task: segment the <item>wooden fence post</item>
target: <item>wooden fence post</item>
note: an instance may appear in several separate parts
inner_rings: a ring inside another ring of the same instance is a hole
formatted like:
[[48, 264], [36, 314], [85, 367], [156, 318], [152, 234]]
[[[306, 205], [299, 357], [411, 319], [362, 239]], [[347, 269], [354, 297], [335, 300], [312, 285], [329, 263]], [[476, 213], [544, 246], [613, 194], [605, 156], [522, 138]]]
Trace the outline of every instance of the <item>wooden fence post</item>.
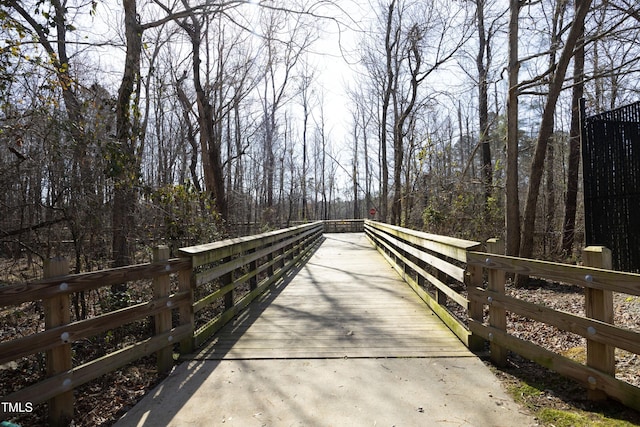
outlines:
[[[257, 289], [258, 281], [258, 274], [256, 273], [249, 279], [250, 291]], [[250, 271], [256, 272], [255, 271], [257, 270], [258, 266], [258, 260], [255, 260], [250, 262]], [[250, 251], [250, 253], [255, 253], [257, 249], [255, 248]]]
[[[234, 290], [232, 289], [224, 295], [224, 310], [226, 311], [231, 309], [234, 305]], [[234, 271], [224, 274], [220, 279], [222, 283], [222, 287], [227, 285], [232, 284], [235, 279], [234, 275]], [[228, 263], [232, 261], [234, 257], [230, 257], [232, 256], [223, 259], [223, 263]]]
[[187, 354], [192, 352], [194, 348], [194, 339], [193, 334], [195, 330], [194, 312], [193, 308], [194, 300], [194, 282], [192, 273], [192, 269], [188, 270], [179, 271], [178, 276], [178, 284], [180, 292], [188, 292], [189, 296], [187, 303], [181, 305], [179, 309], [179, 319], [180, 325], [191, 324], [191, 335], [180, 341], [180, 354]]
[[[479, 299], [474, 292], [475, 288], [479, 288], [483, 287], [483, 269], [481, 266], [471, 265], [473, 266], [467, 265], [467, 273], [465, 276], [465, 284], [468, 291], [469, 299], [468, 314], [469, 318], [482, 324], [484, 315], [484, 302]], [[483, 349], [485, 344], [485, 340], [476, 334], [471, 334], [468, 341], [469, 349], [473, 351], [479, 351]]]
[[[169, 344], [156, 352], [157, 358], [157, 368], [159, 373], [163, 373], [169, 371], [173, 364], [173, 346]], [[170, 295], [170, 279], [169, 274], [163, 274], [153, 278], [153, 293], [154, 299], [166, 297]], [[172, 317], [171, 308], [167, 306], [167, 309], [159, 313], [154, 316], [155, 329], [155, 333], [159, 334], [170, 331], [172, 326]], [[170, 248], [164, 244], [153, 249], [153, 262], [160, 262], [168, 260], [170, 255]]]
[[[506, 331], [506, 312], [503, 306], [499, 306], [490, 302], [489, 305], [489, 325], [502, 331]], [[505, 294], [505, 272], [497, 269], [489, 269], [488, 274], [488, 290], [503, 295]], [[494, 364], [501, 367], [506, 365], [507, 359], [507, 349], [490, 340], [491, 359]], [[487, 242], [487, 252], [497, 254], [504, 254], [504, 242], [497, 239], [489, 239]]]
[[[43, 300], [45, 323], [46, 330], [70, 323], [70, 307], [69, 294], [64, 293]], [[74, 403], [73, 388], [69, 389], [48, 401], [49, 423], [53, 426], [68, 426], [73, 419], [73, 407]], [[71, 344], [66, 341], [63, 333], [61, 337], [63, 344], [46, 351], [46, 368], [48, 376], [53, 376], [72, 369], [72, 357]], [[53, 258], [44, 263], [44, 277], [48, 278], [66, 275], [70, 272], [68, 261], [62, 258]], [[61, 289], [67, 284], [63, 283], [59, 285]]]
[[[613, 324], [614, 322], [613, 295], [611, 291], [585, 287], [585, 317]], [[587, 365], [610, 375], [615, 375], [615, 348], [611, 346], [593, 341], [587, 338]], [[612, 259], [610, 250], [601, 246], [589, 246], [583, 250], [583, 257], [585, 266], [606, 269], [612, 269]], [[603, 390], [588, 389], [588, 398], [592, 400], [602, 400], [606, 399], [606, 395]]]

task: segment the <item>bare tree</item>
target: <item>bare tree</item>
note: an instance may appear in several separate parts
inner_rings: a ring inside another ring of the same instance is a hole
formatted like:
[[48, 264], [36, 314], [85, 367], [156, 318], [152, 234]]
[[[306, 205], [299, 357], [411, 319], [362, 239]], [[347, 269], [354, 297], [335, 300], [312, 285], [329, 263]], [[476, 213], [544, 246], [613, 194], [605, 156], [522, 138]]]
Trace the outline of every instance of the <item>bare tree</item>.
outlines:
[[506, 170], [506, 222], [506, 255], [518, 255], [520, 244], [520, 210], [518, 172], [519, 174], [518, 159], [519, 152], [518, 143], [518, 83], [520, 62], [518, 50], [519, 36], [519, 17], [521, 4], [521, 0], [510, 0], [509, 7], [510, 15], [508, 37], [509, 54], [508, 67], [507, 127], [506, 149], [507, 153]]
[[576, 12], [557, 64], [555, 64], [543, 113], [532, 162], [526, 203], [524, 215], [520, 256], [531, 257], [533, 250], [536, 211], [539, 192], [549, 140], [553, 132], [556, 103], [563, 88], [566, 72], [578, 41], [583, 32], [584, 22], [592, 0], [580, 0]]

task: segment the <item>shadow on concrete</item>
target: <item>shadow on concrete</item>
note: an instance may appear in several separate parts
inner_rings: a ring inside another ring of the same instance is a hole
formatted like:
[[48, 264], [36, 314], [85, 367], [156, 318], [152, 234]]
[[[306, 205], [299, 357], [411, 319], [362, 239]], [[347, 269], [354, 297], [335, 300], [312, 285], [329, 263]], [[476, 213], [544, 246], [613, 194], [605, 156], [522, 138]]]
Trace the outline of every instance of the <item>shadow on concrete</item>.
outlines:
[[[181, 356], [182, 362], [174, 368], [167, 378], [154, 389], [148, 392], [143, 399], [145, 410], [136, 405], [122, 417], [115, 425], [119, 427], [133, 426], [142, 427], [154, 427], [167, 424], [175, 413], [188, 402], [190, 398], [219, 366], [223, 361], [224, 355], [214, 347], [217, 337], [225, 328], [232, 328], [247, 327], [254, 323], [266, 309], [278, 296], [301, 270], [326, 239], [322, 236], [295, 265], [283, 275], [281, 279], [272, 285], [228, 323], [195, 353]], [[208, 353], [213, 354], [218, 351], [215, 358], [207, 357]], [[243, 334], [233, 334], [238, 340]], [[200, 363], [206, 359], [207, 363]], [[152, 411], [163, 412], [157, 414]], [[187, 378], [179, 381], [178, 378]]]

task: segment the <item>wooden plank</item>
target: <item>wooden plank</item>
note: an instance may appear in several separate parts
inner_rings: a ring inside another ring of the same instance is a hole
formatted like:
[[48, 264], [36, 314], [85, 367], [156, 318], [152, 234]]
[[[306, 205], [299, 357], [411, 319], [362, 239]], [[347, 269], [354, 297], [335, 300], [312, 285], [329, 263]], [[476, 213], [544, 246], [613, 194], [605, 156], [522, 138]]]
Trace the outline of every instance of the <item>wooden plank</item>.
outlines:
[[71, 343], [93, 336], [105, 331], [121, 326], [166, 310], [167, 304], [178, 307], [191, 307], [189, 295], [183, 291], [171, 296], [121, 309], [92, 318], [74, 322], [21, 338], [0, 343], [0, 364], [33, 354], [45, 351], [60, 345], [62, 336], [66, 333], [67, 341]]
[[607, 290], [633, 295], [640, 296], [640, 274], [612, 271], [604, 269], [571, 265], [546, 261], [532, 260], [488, 253], [471, 251], [467, 254], [469, 264], [498, 269], [508, 272], [543, 278], [585, 287]]
[[365, 225], [369, 230], [376, 229], [388, 234], [391, 234], [404, 240], [418, 245], [423, 248], [466, 263], [466, 257], [467, 251], [481, 247], [479, 242], [471, 241], [440, 235], [436, 235], [395, 226], [388, 224], [366, 220]]
[[229, 239], [217, 242], [189, 247], [181, 248], [179, 250], [181, 254], [191, 257], [194, 267], [215, 262], [227, 257], [244, 253], [259, 247], [264, 247], [293, 236], [298, 236], [298, 240], [301, 240], [303, 236], [322, 232], [322, 221], [313, 223], [269, 232], [257, 235], [239, 238]]
[[547, 307], [520, 300], [510, 296], [496, 293], [481, 289], [473, 289], [470, 293], [485, 301], [491, 296], [492, 304], [500, 305], [508, 311], [582, 336], [601, 343], [617, 347], [640, 355], [640, 333], [620, 328], [607, 323], [560, 311]]
[[[484, 314], [484, 302], [480, 296], [474, 295], [473, 290], [482, 290], [483, 282], [483, 268], [478, 266], [470, 265], [472, 266], [468, 266], [468, 274], [465, 281], [465, 287], [467, 290], [469, 299], [468, 312], [468, 317], [481, 323], [483, 322]], [[469, 338], [469, 348], [473, 351], [479, 351], [483, 349], [486, 341], [473, 333]]]
[[[165, 305], [165, 309], [159, 312], [154, 315], [154, 324], [155, 334], [158, 335], [170, 331], [172, 326], [172, 315], [170, 306]], [[165, 274], [154, 277], [153, 282], [153, 293], [154, 299], [167, 298], [170, 294], [170, 279], [169, 274]], [[163, 373], [169, 371], [173, 364], [173, 350], [171, 346], [167, 346], [157, 351], [156, 355], [158, 372]], [[153, 261], [157, 263], [167, 261], [170, 255], [170, 248], [164, 244], [153, 249]]]
[[325, 234], [325, 241], [289, 283], [282, 283], [273, 287], [216, 334], [214, 339], [198, 353], [185, 358], [216, 359], [322, 357], [327, 358], [360, 357], [441, 357], [445, 356], [468, 357], [473, 356], [464, 345], [440, 320], [367, 242], [364, 234]]
[[2, 401], [17, 402], [30, 402], [38, 404], [48, 400], [70, 389], [76, 388], [89, 381], [126, 365], [140, 358], [151, 354], [166, 346], [183, 339], [191, 333], [190, 325], [182, 325], [160, 335], [143, 340], [119, 350], [52, 377], [7, 396], [2, 397]]
[[[586, 317], [612, 324], [614, 323], [613, 295], [612, 290], [595, 289], [589, 287], [585, 289], [585, 313]], [[593, 340], [587, 337], [587, 365], [611, 375], [615, 375], [615, 347]], [[583, 249], [583, 256], [585, 265], [592, 267], [608, 269], [612, 269], [612, 257], [611, 250], [601, 246], [591, 246]], [[606, 394], [602, 391], [599, 390], [595, 391], [589, 391], [589, 398], [592, 400], [602, 400], [606, 399]]]
[[192, 275], [191, 271], [183, 271], [178, 274], [178, 286], [181, 294], [185, 294], [188, 298], [189, 304], [183, 304], [179, 305], [179, 326], [187, 326], [190, 330], [190, 334], [180, 341], [180, 352], [185, 353], [192, 352], [194, 347], [193, 338], [193, 331], [195, 323], [194, 318], [194, 309], [192, 304], [194, 299], [194, 285], [192, 279]]
[[[506, 277], [504, 271], [489, 268], [487, 289], [500, 295], [505, 294]], [[489, 324], [494, 328], [504, 331], [506, 330], [506, 311], [501, 305], [489, 303]], [[500, 345], [495, 341], [490, 341], [491, 361], [498, 366], [506, 366], [508, 350]], [[488, 252], [495, 254], [499, 254], [504, 252], [504, 242], [494, 239], [488, 239], [487, 244]]]
[[385, 246], [404, 261], [405, 255], [398, 251], [398, 249], [410, 254], [432, 266], [456, 280], [461, 282], [464, 280], [465, 270], [462, 268], [450, 263], [443, 259], [413, 247], [391, 236], [382, 234], [378, 234], [379, 240], [378, 238], [377, 243]]
[[160, 274], [173, 273], [191, 269], [191, 261], [185, 258], [158, 263], [149, 263], [84, 273], [60, 276], [17, 285], [0, 286], [0, 307], [7, 306], [14, 306], [25, 302], [41, 300], [57, 295], [67, 295], [71, 293], [90, 290], [135, 280], [150, 279]]
[[470, 321], [470, 328], [473, 333], [477, 334], [490, 341], [494, 341], [503, 346], [508, 348], [524, 357], [560, 374], [573, 379], [580, 383], [588, 389], [595, 389], [604, 391], [610, 397], [636, 410], [640, 410], [640, 389], [626, 382], [618, 380], [612, 376], [574, 361], [529, 342], [525, 341], [492, 327], [487, 326], [475, 321]]
[[[70, 303], [68, 295], [56, 295], [43, 300], [45, 323], [45, 329], [50, 329], [70, 324]], [[46, 366], [47, 376], [51, 377], [72, 368], [72, 355], [71, 346], [68, 335], [62, 335], [58, 345], [46, 351]], [[74, 398], [72, 389], [68, 389], [48, 401], [49, 423], [54, 426], [62, 426], [67, 425], [73, 420]], [[45, 277], [53, 277], [66, 275], [69, 271], [69, 263], [64, 259], [58, 258], [45, 261], [44, 272]]]
[[233, 271], [243, 266], [279, 250], [293, 243], [298, 242], [305, 237], [313, 233], [314, 229], [309, 231], [296, 235], [287, 239], [265, 247], [252, 248], [256, 251], [234, 258], [226, 262], [196, 274], [196, 285], [204, 284]]

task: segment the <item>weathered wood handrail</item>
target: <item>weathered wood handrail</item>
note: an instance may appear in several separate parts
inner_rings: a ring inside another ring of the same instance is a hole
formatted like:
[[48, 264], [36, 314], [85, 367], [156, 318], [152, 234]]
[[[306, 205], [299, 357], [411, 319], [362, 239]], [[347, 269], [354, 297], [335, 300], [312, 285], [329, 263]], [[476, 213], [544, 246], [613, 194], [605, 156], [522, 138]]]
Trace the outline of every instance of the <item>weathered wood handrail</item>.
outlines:
[[443, 236], [435, 235], [377, 222], [366, 220], [364, 227], [366, 235], [371, 242], [433, 311], [440, 317], [465, 345], [469, 346], [471, 333], [464, 322], [447, 307], [448, 302], [457, 305], [467, 314], [469, 300], [455, 289], [464, 288], [467, 254], [468, 249], [478, 249], [481, 243]]
[[[68, 274], [68, 264], [63, 259], [48, 262], [44, 279], [24, 284], [0, 286], [0, 307], [16, 307], [26, 302], [42, 301], [45, 312], [45, 330], [23, 337], [0, 343], [0, 364], [43, 352], [47, 354], [47, 378], [37, 383], [0, 398], [2, 402], [29, 403], [34, 406], [49, 400], [49, 421], [51, 425], [67, 425], [73, 416], [73, 389], [87, 382], [141, 358], [156, 353], [159, 371], [167, 371], [173, 363], [173, 347], [180, 342], [180, 353], [191, 351], [270, 285], [279, 280], [303, 257], [308, 253], [322, 237], [323, 222], [309, 224], [247, 237], [182, 249], [183, 258], [168, 259], [168, 248], [160, 247], [154, 250], [154, 262], [79, 274]], [[69, 299], [73, 293], [97, 289], [135, 281], [146, 281], [152, 295], [148, 300], [87, 319], [70, 321]], [[71, 347], [73, 343], [151, 316], [156, 329], [153, 335], [111, 353], [73, 367]], [[226, 300], [225, 311], [207, 321], [204, 327], [196, 328], [196, 313], [202, 308], [220, 298]], [[218, 289], [198, 301], [193, 300], [200, 284], [217, 281]], [[243, 282], [248, 283], [250, 291], [238, 301], [230, 297]], [[177, 276], [177, 291], [171, 292], [170, 275]]]
[[[640, 410], [640, 388], [615, 378], [614, 348], [619, 348], [640, 355], [640, 333], [615, 326], [612, 319], [612, 292], [640, 296], [640, 275], [609, 271], [605, 249], [588, 247], [585, 254], [586, 267], [503, 256], [499, 241], [488, 241], [487, 252], [479, 252], [480, 243], [420, 232], [368, 220], [350, 220], [312, 223], [276, 231], [180, 249], [183, 258], [169, 259], [166, 247], [154, 250], [154, 262], [87, 273], [67, 275], [68, 265], [62, 260], [54, 260], [47, 265], [45, 279], [24, 284], [0, 287], [0, 307], [16, 307], [29, 301], [43, 301], [46, 330], [23, 337], [0, 343], [0, 364], [43, 352], [47, 353], [48, 377], [40, 382], [0, 398], [2, 402], [29, 402], [34, 405], [49, 400], [51, 424], [64, 425], [73, 415], [73, 388], [148, 355], [156, 353], [159, 371], [170, 369], [174, 347], [178, 342], [181, 353], [191, 352], [271, 285], [279, 281], [311, 251], [321, 239], [323, 232], [364, 231], [367, 237], [415, 291], [467, 346], [475, 349], [489, 340], [494, 362], [503, 363], [510, 350], [584, 384], [594, 399], [600, 393]], [[585, 287], [586, 316], [562, 312], [505, 295], [505, 273], [524, 274]], [[506, 319], [507, 311], [579, 335], [587, 339], [587, 365], [581, 364], [509, 334]], [[152, 295], [148, 300], [87, 319], [71, 321], [68, 315], [70, 294], [141, 280], [146, 281]], [[139, 320], [154, 318], [155, 334], [102, 357], [73, 367], [70, 350], [73, 343]], [[172, 293], [170, 278], [172, 274], [177, 284]]]
[[346, 233], [363, 232], [365, 219], [344, 219], [342, 220], [327, 220], [323, 221], [324, 225], [324, 233]]
[[[300, 260], [321, 237], [323, 228], [322, 221], [265, 233], [258, 235], [238, 238], [180, 249], [181, 254], [190, 257], [195, 270], [193, 287], [197, 288], [209, 282], [221, 281], [216, 289], [194, 301], [193, 308], [194, 314], [215, 304], [224, 305], [224, 310], [215, 317], [208, 320], [194, 331], [193, 346], [198, 347], [269, 286], [282, 278], [287, 271]], [[235, 298], [234, 293], [241, 285], [249, 283], [249, 288], [241, 298]]]
[[[472, 349], [480, 349], [489, 341], [493, 363], [505, 364], [508, 351], [512, 351], [583, 384], [588, 390], [590, 398], [600, 398], [605, 395], [640, 411], [640, 388], [615, 378], [615, 347], [640, 355], [640, 333], [613, 325], [612, 292], [640, 296], [640, 274], [610, 271], [606, 249], [595, 247], [586, 248], [583, 257], [587, 266], [579, 266], [505, 256], [500, 242], [493, 239], [487, 242], [487, 252], [478, 251], [479, 243], [429, 234], [366, 220], [365, 233], [374, 246], [378, 249], [405, 280], [464, 343]], [[505, 293], [506, 273], [522, 274], [585, 287], [585, 316], [571, 314], [511, 297]], [[582, 336], [586, 339], [587, 363], [582, 364], [534, 344], [509, 334], [506, 316], [508, 312]], [[466, 312], [466, 316], [454, 315], [455, 305]]]
[[[613, 311], [612, 292], [640, 296], [640, 274], [611, 271], [603, 267], [610, 267], [610, 256], [607, 250], [601, 247], [590, 247], [585, 249], [583, 258], [589, 266], [579, 266], [505, 256], [494, 245], [495, 254], [488, 245], [489, 252], [468, 252], [468, 261], [471, 280], [468, 289], [471, 305], [475, 307], [470, 314], [469, 327], [472, 332], [490, 342], [492, 362], [500, 365], [505, 363], [507, 349], [574, 380], [586, 387], [591, 399], [600, 399], [607, 396], [640, 411], [640, 388], [615, 378], [615, 366], [614, 349], [618, 348], [640, 355], [640, 333], [613, 325]], [[505, 273], [516, 273], [583, 287], [585, 291], [585, 316], [571, 314], [515, 298], [505, 294], [503, 279]], [[506, 325], [506, 312], [512, 313], [586, 338], [586, 365], [578, 362], [510, 334]], [[483, 270], [488, 272], [488, 285], [483, 287]], [[488, 318], [483, 316], [483, 307], [488, 307]]]

